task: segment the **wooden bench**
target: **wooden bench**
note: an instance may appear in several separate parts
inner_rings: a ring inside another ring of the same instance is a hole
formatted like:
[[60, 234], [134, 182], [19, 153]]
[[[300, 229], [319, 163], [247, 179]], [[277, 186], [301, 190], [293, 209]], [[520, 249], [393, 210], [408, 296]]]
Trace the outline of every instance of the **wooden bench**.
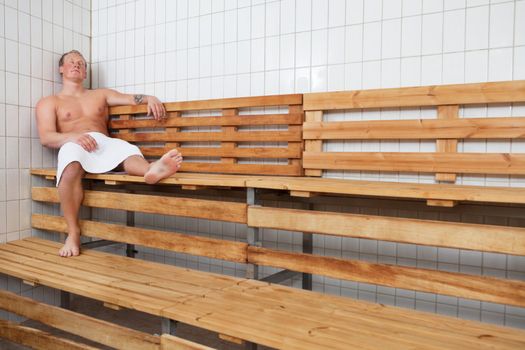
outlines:
[[[13, 293], [5, 291], [0, 291], [0, 309], [11, 312], [23, 317], [45, 324], [54, 328], [115, 349], [146, 350], [175, 350], [179, 349], [194, 350], [212, 350], [210, 348], [179, 338], [166, 334], [159, 336], [151, 335], [77, 313], [57, 307], [37, 302], [31, 299], [19, 296]], [[33, 328], [8, 321], [0, 320], [0, 338], [35, 349], [71, 350], [81, 349], [86, 350], [99, 348], [87, 344], [67, 339]]]
[[[286, 191], [309, 200], [314, 196], [351, 196], [349, 200], [362, 201], [361, 197], [424, 201], [427, 205], [457, 209], [460, 202], [499, 205], [521, 217], [525, 189], [443, 184], [422, 184], [317, 178], [323, 169], [436, 172], [440, 181], [451, 181], [457, 173], [479, 172], [476, 161], [483, 161], [488, 173], [523, 175], [523, 156], [518, 154], [491, 155], [454, 153], [451, 137], [522, 138], [523, 118], [474, 119], [453, 121], [453, 127], [444, 134], [448, 120], [439, 121], [325, 122], [321, 116], [326, 110], [335, 109], [438, 106], [438, 115], [453, 116], [458, 109], [451, 104], [508, 103], [525, 101], [525, 82], [507, 82], [467, 85], [411, 88], [304, 95], [304, 104], [295, 96], [230, 99], [166, 104], [170, 117], [163, 125], [131, 116], [146, 111], [141, 107], [119, 107], [111, 110], [112, 115], [118, 115], [111, 125], [120, 132], [114, 136], [138, 142], [147, 156], [157, 157], [170, 147], [180, 147], [185, 157], [190, 159], [180, 173], [156, 186], [145, 186], [141, 178], [119, 174], [87, 175], [92, 184], [82, 204], [89, 207], [204, 219], [248, 225], [246, 238], [238, 241], [220, 239], [135, 227], [132, 213], [126, 225], [88, 220], [81, 221], [82, 235], [246, 265], [247, 278], [232, 277], [122, 257], [87, 249], [76, 259], [62, 259], [55, 254], [60, 244], [36, 238], [12, 242], [0, 246], [0, 271], [26, 281], [101, 300], [109, 306], [131, 308], [164, 317], [166, 334], [170, 332], [171, 320], [183, 322], [216, 332], [229, 339], [281, 348], [300, 349], [317, 347], [334, 349], [363, 348], [519, 348], [525, 346], [525, 331], [496, 326], [296, 289], [266, 282], [286, 279], [298, 272], [305, 273], [304, 286], [311, 285], [311, 274], [379, 285], [523, 307], [525, 303], [525, 281], [373, 262], [312, 254], [311, 233], [342, 237], [351, 237], [519, 255], [525, 255], [525, 228], [333, 212], [323, 210], [278, 208], [265, 202], [266, 190]], [[323, 151], [323, 140], [381, 139], [393, 137], [391, 130], [396, 130], [395, 139], [420, 137], [437, 139], [437, 153], [401, 157], [397, 154], [332, 153]], [[257, 235], [262, 227], [302, 232], [304, 241], [303, 252], [285, 251], [261, 246]], [[64, 220], [57, 216], [34, 213], [32, 221], [33, 228], [55, 232], [67, 232]], [[56, 188], [34, 186], [31, 197], [38, 202], [58, 203]], [[266, 125], [288, 125], [271, 131], [244, 131], [232, 127]], [[179, 143], [197, 141], [218, 142], [207, 147], [216, 160], [200, 160], [211, 153], [200, 152], [201, 145]], [[259, 265], [286, 269], [260, 281]], [[183, 129], [191, 125], [221, 127], [193, 133]], [[295, 116], [303, 112], [307, 112], [302, 137]], [[296, 158], [295, 144], [305, 139], [305, 154]], [[285, 142], [284, 138], [268, 138], [271, 133], [288, 138], [288, 143], [259, 146], [261, 142]], [[278, 159], [267, 164], [253, 164], [245, 158]], [[53, 178], [52, 170], [33, 170], [33, 174]], [[269, 157], [266, 148], [280, 149]], [[459, 166], [446, 167], [449, 159]], [[206, 116], [219, 109], [220, 116]], [[215, 174], [223, 167], [228, 174]]]

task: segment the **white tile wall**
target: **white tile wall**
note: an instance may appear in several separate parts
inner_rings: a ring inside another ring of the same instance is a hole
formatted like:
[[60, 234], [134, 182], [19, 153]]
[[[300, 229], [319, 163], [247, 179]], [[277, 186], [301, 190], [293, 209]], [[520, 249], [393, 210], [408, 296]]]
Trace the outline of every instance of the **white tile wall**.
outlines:
[[[31, 178], [29, 172], [30, 167], [54, 166], [55, 162], [54, 153], [41, 147], [34, 123], [34, 107], [40, 98], [53, 93], [60, 89], [60, 80], [54, 71], [63, 50], [69, 50], [74, 47], [84, 52], [86, 58], [90, 59], [90, 1], [37, 0], [13, 1], [0, 1], [0, 243], [21, 238], [30, 235], [30, 218], [32, 207], [30, 198]], [[10, 284], [9, 289], [19, 292], [23, 289], [17, 279], [9, 278]], [[56, 298], [53, 292], [42, 293], [42, 288], [37, 288], [47, 302], [55, 302]], [[2, 276], [0, 280], [0, 288], [7, 288], [7, 279]], [[24, 289], [25, 293], [31, 295], [31, 289]]]

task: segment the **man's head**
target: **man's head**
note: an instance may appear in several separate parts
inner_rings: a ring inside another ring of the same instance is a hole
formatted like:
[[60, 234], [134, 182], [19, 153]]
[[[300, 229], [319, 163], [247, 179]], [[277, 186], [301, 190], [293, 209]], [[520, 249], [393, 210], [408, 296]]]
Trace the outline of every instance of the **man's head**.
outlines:
[[87, 63], [84, 57], [79, 51], [75, 50], [71, 50], [71, 51], [64, 53], [61, 57], [59, 61], [59, 71], [63, 78], [74, 80], [79, 80], [83, 81], [87, 76]]

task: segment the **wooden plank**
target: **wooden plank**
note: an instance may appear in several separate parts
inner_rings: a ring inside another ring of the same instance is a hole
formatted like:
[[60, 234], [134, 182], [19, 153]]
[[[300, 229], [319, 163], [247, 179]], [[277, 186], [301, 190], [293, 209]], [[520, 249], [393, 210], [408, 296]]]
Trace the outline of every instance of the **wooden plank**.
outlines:
[[[499, 139], [503, 138], [510, 139], [519, 139], [525, 137], [525, 117], [501, 117], [499, 118], [473, 118], [449, 119], [384, 120], [350, 121], [334, 122], [306, 121], [303, 126], [303, 139], [308, 140], [376, 140], [399, 139]], [[455, 115], [453, 106], [442, 106], [443, 116], [446, 111]]]
[[[179, 112], [168, 112], [168, 120], [177, 120], [181, 119], [181, 113]], [[165, 144], [165, 147], [168, 151], [173, 149], [174, 148], [178, 148], [180, 147], [180, 143], [176, 142], [170, 142]], [[180, 128], [176, 127], [167, 127], [166, 129], [166, 133], [169, 134], [176, 134], [180, 132]], [[167, 151], [160, 155], [161, 156], [167, 152]]]
[[304, 111], [319, 110], [329, 110], [365, 108], [407, 107], [414, 106], [431, 106], [457, 104], [461, 105], [474, 104], [501, 103], [525, 102], [525, 79], [516, 81], [492, 82], [485, 83], [442, 85], [383, 89], [377, 89], [304, 94]]
[[[95, 191], [85, 191], [84, 196], [83, 205], [91, 207], [136, 211], [148, 213], [170, 215], [226, 221], [240, 223], [246, 223], [246, 204], [241, 203], [207, 200], [172, 197], [165, 196], [143, 195], [111, 192]], [[45, 187], [32, 187], [32, 198], [37, 201], [43, 201], [59, 203], [58, 192], [56, 188]]]
[[105, 302], [104, 304], [103, 302], [103, 306], [110, 309], [117, 311], [119, 311], [123, 309], [118, 305], [110, 303]]
[[[302, 158], [302, 151], [301, 147], [292, 147], [284, 148], [270, 147], [236, 148], [230, 149], [206, 147], [184, 147], [179, 149], [185, 157], [220, 157], [243, 158]], [[142, 152], [145, 156], [155, 156], [160, 157], [169, 150], [169, 148], [161, 147], [139, 147]]]
[[[237, 143], [233, 142], [221, 142], [221, 150], [228, 151], [234, 151], [237, 147]], [[222, 132], [226, 134], [232, 134], [237, 133], [238, 128], [235, 126], [223, 126], [221, 129]], [[224, 109], [221, 114], [226, 117], [230, 116], [234, 116], [238, 115], [238, 109]], [[228, 164], [233, 164], [237, 163], [237, 159], [233, 157], [229, 157], [221, 156], [221, 163]]]
[[[178, 111], [207, 110], [233, 108], [263, 107], [266, 106], [281, 106], [293, 104], [303, 104], [303, 94], [289, 94], [287, 95], [277, 95], [250, 97], [213, 99], [209, 100], [190, 101], [166, 103], [164, 105], [167, 112]], [[147, 113], [147, 107], [144, 103], [143, 105], [110, 107], [109, 112], [110, 115]]]
[[[231, 187], [245, 187], [244, 185], [246, 180], [253, 176], [243, 176], [218, 174], [183, 173], [179, 172], [170, 177], [159, 182], [160, 184], [185, 185], [217, 186], [222, 187], [226, 186]], [[144, 183], [144, 179], [143, 176], [135, 176], [124, 174], [107, 173], [103, 174], [85, 174], [84, 178], [94, 180], [105, 180], [120, 181], [126, 183]], [[43, 176], [47, 174], [56, 174], [56, 169], [31, 169], [31, 174], [34, 175]]]
[[[450, 105], [446, 106], [437, 106], [438, 119], [447, 121], [454, 120], [458, 119], [459, 105]], [[453, 153], [457, 153], [457, 148], [458, 140], [456, 139], [446, 138], [448, 139], [440, 139], [436, 140], [436, 152]], [[437, 173], [435, 176], [436, 181], [455, 182], [456, 180], [456, 173]]]
[[525, 228], [439, 221], [377, 216], [370, 215], [346, 214], [292, 209], [251, 206], [248, 209], [248, 225], [254, 227], [270, 228], [284, 230], [325, 234], [347, 237], [354, 237], [442, 247], [447, 247], [519, 255], [525, 255]]
[[161, 340], [160, 349], [163, 350], [213, 350], [213, 348], [198, 344], [181, 338], [166, 334], [162, 334], [160, 338]]
[[123, 134], [117, 133], [110, 136], [131, 142], [159, 142], [163, 141], [172, 142], [210, 142], [214, 141], [221, 142], [283, 142], [294, 141], [298, 142], [302, 140], [300, 132], [294, 131], [241, 131], [237, 132], [183, 132], [174, 134], [153, 132], [149, 133], [136, 133]]
[[428, 206], [445, 207], [450, 208], [455, 207], [458, 203], [457, 201], [443, 200], [430, 199], [426, 201]]
[[238, 338], [223, 334], [219, 334], [218, 337], [223, 340], [240, 345], [244, 345], [245, 344], [244, 340]]
[[304, 152], [303, 157], [304, 168], [343, 170], [397, 171], [412, 172], [424, 172], [431, 173], [435, 172], [456, 173], [525, 175], [525, 154], [495, 153], [416, 153], [394, 152], [390, 153], [384, 152], [357, 152], [353, 153], [343, 152]]
[[32, 328], [27, 327], [8, 321], [0, 320], [0, 338], [3, 338], [15, 343], [29, 347], [33, 349], [46, 350], [96, 350], [97, 348], [84, 344], [61, 338], [60, 338], [49, 333]]
[[518, 306], [525, 306], [525, 281], [507, 280], [484, 276], [478, 276], [441, 271], [383, 264], [379, 264], [356, 260], [349, 260], [282, 251], [250, 246], [248, 250], [248, 261], [255, 264], [289, 269], [295, 271], [322, 275], [334, 278], [376, 284], [396, 288], [400, 288], [478, 300]]
[[[302, 114], [303, 112], [302, 105], [290, 105], [289, 108], [289, 113], [298, 114]], [[297, 132], [301, 134], [302, 136], [302, 125], [288, 125], [288, 130], [292, 132]], [[296, 166], [302, 169], [302, 160], [300, 159], [288, 159], [288, 164], [295, 166]], [[303, 147], [304, 141], [299, 141], [301, 142], [295, 143], [288, 142], [288, 147], [294, 147], [291, 145], [295, 145], [296, 148], [298, 144], [303, 150], [305, 148]], [[303, 175], [303, 172], [301, 172], [301, 175]]]
[[283, 190], [287, 191], [292, 190], [314, 192], [339, 195], [384, 197], [393, 198], [430, 199], [476, 202], [501, 203], [525, 204], [525, 189], [517, 187], [509, 188], [485, 186], [468, 186], [462, 185], [405, 183], [338, 179], [320, 178], [269, 177], [251, 177], [245, 181], [246, 187]]
[[[298, 289], [294, 289], [291, 297], [289, 288], [273, 284], [263, 285], [256, 281], [250, 280], [234, 287], [243, 290], [239, 298], [235, 298], [231, 295], [224, 295], [229, 301], [244, 303], [247, 297], [258, 301], [259, 305], [271, 307], [272, 303], [278, 303], [282, 311], [293, 316], [300, 315], [306, 318], [316, 320], [347, 331], [347, 334], [359, 334], [368, 333], [368, 340], [378, 336], [377, 329], [381, 329], [386, 338], [392, 337], [396, 344], [403, 342], [403, 346], [408, 346], [403, 341], [420, 339], [418, 343], [427, 346], [431, 344], [438, 345], [438, 349], [443, 347], [443, 339], [447, 339], [447, 345], [453, 348], [461, 348], [467, 344], [476, 348], [506, 347], [510, 349], [519, 348], [525, 334], [521, 331], [507, 327], [502, 327], [401, 308], [346, 298], [335, 297], [325, 294], [318, 294], [313, 299], [311, 292]], [[293, 321], [289, 317], [288, 324]], [[491, 337], [483, 336], [490, 333]], [[313, 314], [310, 310], [317, 310]]]
[[[305, 146], [305, 152], [322, 152], [322, 147], [323, 141], [318, 138], [312, 139], [306, 139], [306, 134], [307, 130], [305, 129], [305, 125], [312, 123], [322, 123], [323, 117], [323, 111], [307, 111], [305, 114], [305, 124], [303, 124], [303, 135]], [[315, 176], [319, 177], [322, 176], [322, 170], [316, 169], [309, 169], [305, 165], [305, 176]]]
[[249, 115], [224, 116], [214, 117], [215, 116], [205, 117], [201, 116], [197, 117], [190, 117], [174, 118], [170, 116], [174, 113], [180, 114], [180, 112], [168, 112], [169, 117], [163, 122], [149, 119], [117, 120], [110, 121], [109, 126], [110, 129], [145, 128], [154, 128], [158, 127], [162, 128], [175, 127], [216, 126], [227, 126], [272, 125], [301, 125], [303, 121], [303, 117], [302, 113], [290, 114], [271, 114]]
[[273, 175], [277, 175], [300, 176], [302, 172], [302, 168], [297, 165], [284, 165], [262, 164], [233, 164], [189, 162], [184, 162], [181, 167], [181, 171], [188, 172], [213, 172], [231, 174], [248, 174]]
[[[287, 176], [259, 176], [191, 173], [178, 173], [168, 179], [162, 180], [161, 184], [183, 185], [182, 184], [207, 186], [212, 187], [222, 187], [226, 186], [236, 188], [243, 187], [283, 190], [291, 190], [331, 194], [397, 198], [446, 200], [464, 202], [475, 202], [525, 204], [525, 189], [516, 187], [472, 186], [444, 184], [428, 184], [354, 180], [340, 179], [291, 177]], [[86, 174], [84, 178], [98, 180], [113, 179], [128, 183], [144, 183], [143, 177], [118, 174]], [[39, 176], [56, 173], [56, 169], [31, 169], [31, 174]]]
[[160, 342], [159, 338], [145, 333], [119, 326], [114, 324], [61, 308], [37, 302], [29, 298], [23, 297], [7, 291], [0, 291], [0, 308], [9, 312], [15, 313], [20, 316], [34, 320], [53, 327], [91, 340], [110, 347], [119, 348], [125, 344], [125, 348], [130, 350], [149, 349], [153, 350], [158, 348]]
[[[212, 258], [244, 263], [246, 262], [246, 243], [209, 238], [163, 231], [126, 226], [114, 224], [110, 224], [86, 220], [80, 220], [80, 227], [82, 235], [92, 237], [96, 237], [113, 241], [145, 246], [153, 248], [164, 249], [193, 255], [204, 256]], [[67, 233], [67, 228], [64, 218], [50, 215], [32, 214], [32, 227], [50, 231], [61, 232]]]

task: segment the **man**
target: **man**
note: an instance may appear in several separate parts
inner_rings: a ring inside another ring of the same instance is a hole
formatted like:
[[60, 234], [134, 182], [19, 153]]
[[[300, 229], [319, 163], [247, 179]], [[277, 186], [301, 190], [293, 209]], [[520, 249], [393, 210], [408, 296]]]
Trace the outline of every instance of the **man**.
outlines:
[[129, 175], [144, 176], [146, 182], [152, 184], [172, 175], [179, 169], [183, 156], [176, 150], [172, 150], [163, 155], [158, 161], [151, 163], [145, 160], [137, 147], [122, 140], [109, 137], [107, 128], [108, 116], [108, 106], [123, 105], [132, 105], [147, 103], [148, 114], [159, 120], [166, 117], [166, 112], [162, 103], [154, 96], [124, 94], [108, 89], [87, 90], [82, 86], [87, 74], [86, 61], [80, 52], [74, 50], [64, 54], [59, 61], [59, 68], [63, 81], [63, 89], [56, 95], [43, 98], [36, 105], [37, 124], [41, 143], [47, 147], [60, 149], [58, 157], [57, 182], [60, 201], [68, 229], [68, 235], [64, 245], [58, 253], [63, 257], [77, 256], [80, 252], [80, 230], [78, 216], [83, 197], [82, 178], [86, 171], [99, 173], [111, 170], [120, 164]]

